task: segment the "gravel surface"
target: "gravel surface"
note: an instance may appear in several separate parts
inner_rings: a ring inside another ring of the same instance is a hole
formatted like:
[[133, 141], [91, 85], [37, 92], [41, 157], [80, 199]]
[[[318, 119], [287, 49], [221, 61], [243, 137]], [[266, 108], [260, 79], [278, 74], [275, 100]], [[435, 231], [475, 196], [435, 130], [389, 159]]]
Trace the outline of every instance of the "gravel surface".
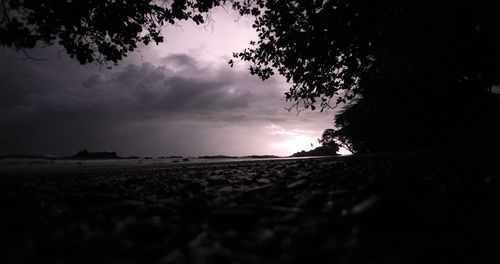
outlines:
[[499, 172], [499, 166], [495, 156], [452, 152], [432, 152], [426, 151], [315, 159], [255, 161], [197, 164], [176, 164], [165, 166], [126, 168], [109, 166], [101, 169], [49, 172], [0, 172], [0, 242], [0, 263], [288, 263], [500, 263]]

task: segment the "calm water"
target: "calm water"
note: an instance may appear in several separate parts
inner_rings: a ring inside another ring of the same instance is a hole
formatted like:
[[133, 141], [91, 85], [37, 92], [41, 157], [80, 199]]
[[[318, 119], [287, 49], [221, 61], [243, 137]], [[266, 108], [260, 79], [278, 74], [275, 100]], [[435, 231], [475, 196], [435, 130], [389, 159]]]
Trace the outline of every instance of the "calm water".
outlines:
[[322, 157], [278, 158], [220, 158], [206, 159], [190, 157], [184, 158], [172, 158], [130, 159], [91, 160], [58, 160], [36, 159], [4, 159], [0, 160], [0, 174], [17, 172], [24, 173], [41, 173], [61, 171], [71, 171], [119, 168], [138, 168], [142, 167], [149, 168], [172, 166], [179, 166], [193, 164], [232, 162], [265, 161], [280, 160], [310, 159]]

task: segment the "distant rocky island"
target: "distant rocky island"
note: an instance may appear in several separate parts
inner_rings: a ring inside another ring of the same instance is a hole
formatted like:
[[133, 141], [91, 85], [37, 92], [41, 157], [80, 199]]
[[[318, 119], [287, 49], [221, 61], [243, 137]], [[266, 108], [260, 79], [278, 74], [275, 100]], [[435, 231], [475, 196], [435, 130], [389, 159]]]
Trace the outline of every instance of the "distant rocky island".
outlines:
[[283, 158], [282, 157], [274, 155], [251, 155], [242, 157], [243, 158], [262, 159], [279, 158]]
[[80, 151], [76, 154], [70, 157], [70, 159], [88, 160], [97, 159], [120, 159], [124, 158], [119, 156], [114, 152], [90, 152], [85, 149]]
[[240, 156], [235, 156], [217, 155], [214, 155], [210, 156], [200, 156], [197, 158], [202, 159], [260, 159], [279, 158], [283, 158], [278, 156], [272, 155], [258, 155]]
[[206, 156], [198, 156], [199, 159], [236, 159], [240, 157], [235, 156], [218, 155], [208, 155]]
[[293, 154], [291, 157], [301, 157], [320, 156], [335, 156], [340, 155], [336, 152], [338, 151], [338, 147], [324, 146], [320, 146], [310, 151], [304, 151], [304, 150]]

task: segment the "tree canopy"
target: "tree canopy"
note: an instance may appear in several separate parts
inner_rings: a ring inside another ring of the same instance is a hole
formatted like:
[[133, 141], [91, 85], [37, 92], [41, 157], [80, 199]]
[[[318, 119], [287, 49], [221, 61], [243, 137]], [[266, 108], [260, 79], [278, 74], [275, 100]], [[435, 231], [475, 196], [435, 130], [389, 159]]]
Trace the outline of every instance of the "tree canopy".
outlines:
[[82, 64], [94, 62], [102, 63], [111, 62], [116, 63], [130, 52], [136, 50], [139, 43], [148, 44], [153, 42], [157, 44], [164, 41], [164, 36], [161, 35], [161, 27], [165, 24], [174, 24], [182, 20], [191, 20], [198, 24], [204, 23], [204, 15], [212, 8], [226, 2], [222, 0], [180, 0], [171, 1], [137, 0], [132, 1], [120, 0], [73, 0], [63, 1], [41, 0], [2, 0], [0, 6], [0, 45], [22, 49], [32, 48], [38, 45], [51, 45], [57, 43], [64, 47], [69, 56], [76, 59]]
[[336, 129], [330, 131], [336, 140], [349, 145], [355, 151], [363, 152], [448, 146], [453, 146], [495, 138], [499, 130], [498, 105], [495, 96], [491, 91], [492, 86], [498, 84], [500, 76], [500, 20], [496, 17], [500, 10], [500, 5], [497, 1], [451, 0], [427, 1], [414, 0], [358, 1], [337, 0], [327, 1], [290, 1], [269, 0], [256, 2], [262, 5], [261, 12], [257, 14], [254, 26], [259, 33], [259, 39], [252, 47], [234, 55], [239, 58], [253, 63], [251, 72], [266, 79], [276, 70], [292, 82], [292, 86], [286, 95], [288, 100], [313, 109], [318, 100], [322, 109], [342, 103], [348, 103], [336, 117]]

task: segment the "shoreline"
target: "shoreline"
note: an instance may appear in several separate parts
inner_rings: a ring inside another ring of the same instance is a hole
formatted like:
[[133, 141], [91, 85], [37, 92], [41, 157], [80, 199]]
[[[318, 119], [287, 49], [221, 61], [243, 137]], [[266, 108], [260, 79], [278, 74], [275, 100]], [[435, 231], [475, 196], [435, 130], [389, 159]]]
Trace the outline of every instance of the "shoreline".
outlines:
[[53, 160], [49, 161], [34, 159], [7, 159], [0, 161], [0, 175], [5, 174], [28, 174], [33, 173], [37, 174], [48, 173], [69, 173], [81, 171], [98, 171], [104, 169], [114, 170], [133, 169], [160, 169], [174, 166], [178, 166], [182, 167], [209, 164], [215, 164], [257, 162], [287, 161], [296, 160], [323, 159], [335, 159], [343, 156], [313, 156], [309, 157], [291, 157], [269, 158], [248, 158], [226, 159], [214, 159], [192, 158], [188, 161], [183, 161], [177, 158], [173, 159], [158, 158], [152, 159], [132, 159], [74, 160], [67, 159], [63, 160]]

